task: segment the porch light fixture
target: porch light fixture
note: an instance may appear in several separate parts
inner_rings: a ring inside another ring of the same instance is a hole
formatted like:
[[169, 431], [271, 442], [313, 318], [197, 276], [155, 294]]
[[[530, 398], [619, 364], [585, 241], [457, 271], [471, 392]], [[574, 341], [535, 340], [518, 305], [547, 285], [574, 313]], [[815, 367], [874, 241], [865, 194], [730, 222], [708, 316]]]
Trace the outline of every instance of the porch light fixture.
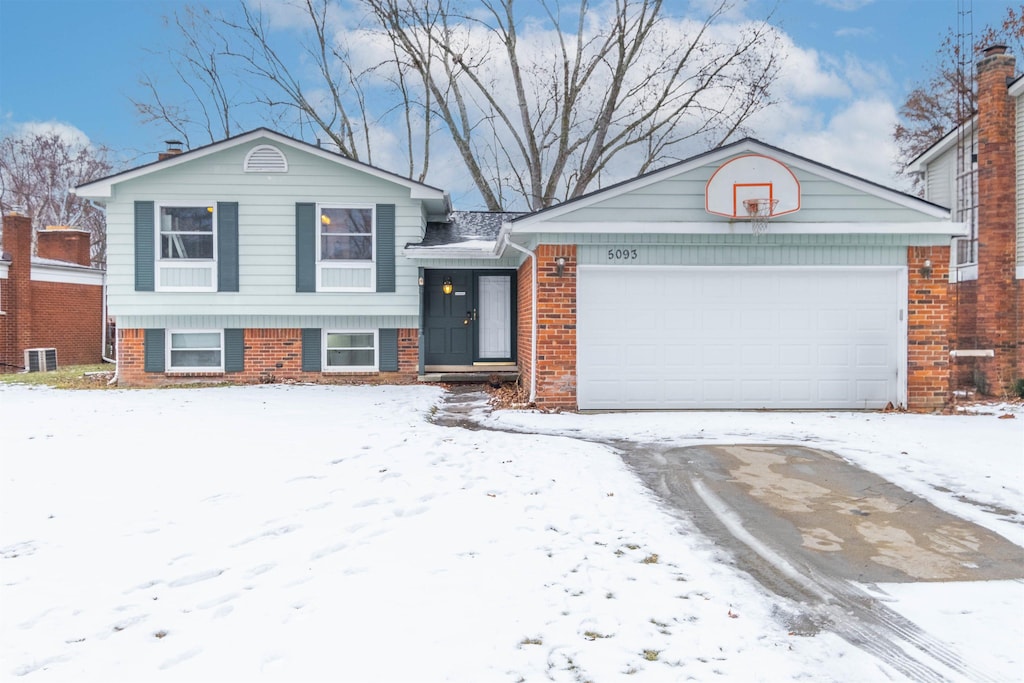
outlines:
[[442, 290], [445, 295], [451, 295], [454, 289], [454, 287], [450, 276], [446, 276], [442, 284]]
[[557, 276], [562, 277], [564, 273], [564, 268], [566, 264], [566, 259], [563, 257], [558, 257], [556, 260]]
[[923, 264], [922, 268], [920, 270], [920, 274], [925, 278], [930, 278], [932, 274], [932, 264], [930, 259], [926, 259]]

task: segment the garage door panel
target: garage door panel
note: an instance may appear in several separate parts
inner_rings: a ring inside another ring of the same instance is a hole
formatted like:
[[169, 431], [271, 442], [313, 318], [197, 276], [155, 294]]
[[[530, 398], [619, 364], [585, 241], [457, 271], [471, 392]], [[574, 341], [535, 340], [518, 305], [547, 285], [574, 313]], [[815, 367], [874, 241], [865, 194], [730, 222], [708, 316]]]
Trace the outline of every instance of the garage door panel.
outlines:
[[686, 268], [606, 268], [582, 266], [578, 274], [578, 397], [580, 408], [875, 408], [896, 400], [901, 327], [899, 320], [899, 273], [898, 269]]
[[767, 379], [761, 380], [751, 380], [742, 380], [740, 384], [741, 398], [744, 402], [759, 402], [768, 403], [773, 401], [774, 397], [774, 389], [773, 382]]
[[846, 379], [837, 379], [835, 380], [820, 380], [817, 384], [817, 391], [820, 398], [826, 405], [830, 404], [840, 404], [844, 405], [851, 400], [850, 389], [850, 381]]

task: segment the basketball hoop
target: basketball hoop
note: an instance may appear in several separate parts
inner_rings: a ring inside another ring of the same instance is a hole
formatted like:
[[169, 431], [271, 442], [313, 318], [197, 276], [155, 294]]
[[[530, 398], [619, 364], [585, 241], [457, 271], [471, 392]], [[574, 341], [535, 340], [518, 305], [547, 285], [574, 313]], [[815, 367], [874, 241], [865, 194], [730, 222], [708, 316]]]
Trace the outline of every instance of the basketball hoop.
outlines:
[[768, 221], [772, 217], [774, 210], [779, 203], [779, 199], [759, 198], [747, 199], [743, 201], [743, 205], [747, 212], [750, 219], [753, 235], [759, 236], [767, 232], [768, 228]]

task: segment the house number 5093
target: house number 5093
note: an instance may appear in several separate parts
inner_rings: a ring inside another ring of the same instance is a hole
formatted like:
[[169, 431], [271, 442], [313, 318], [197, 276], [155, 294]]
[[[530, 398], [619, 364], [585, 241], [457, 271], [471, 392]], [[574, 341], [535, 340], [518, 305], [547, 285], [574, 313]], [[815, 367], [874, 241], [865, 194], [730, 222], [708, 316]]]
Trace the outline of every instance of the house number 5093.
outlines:
[[630, 249], [624, 248], [622, 249], [609, 249], [607, 252], [607, 259], [610, 261], [627, 261], [636, 260], [638, 257], [638, 251], [634, 248]]

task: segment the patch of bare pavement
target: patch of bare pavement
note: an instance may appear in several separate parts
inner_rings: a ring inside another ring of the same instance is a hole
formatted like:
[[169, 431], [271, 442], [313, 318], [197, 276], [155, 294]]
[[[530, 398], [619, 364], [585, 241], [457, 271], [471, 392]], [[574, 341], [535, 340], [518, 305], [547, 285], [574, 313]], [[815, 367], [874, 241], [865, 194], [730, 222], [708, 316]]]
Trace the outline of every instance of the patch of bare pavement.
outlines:
[[[725, 444], [673, 448], [618, 440], [612, 444], [630, 467], [675, 513], [690, 521], [728, 555], [729, 559], [777, 597], [776, 615], [792, 634], [810, 636], [827, 629], [881, 660], [912, 681], [944, 681], [953, 678], [980, 682], [997, 680], [977, 664], [892, 610], [862, 587], [880, 583], [1001, 580], [1024, 580], [1024, 549], [994, 533], [941, 510], [922, 499], [832, 453], [799, 445]], [[487, 391], [466, 389], [449, 395], [434, 421], [452, 427], [479, 428], [476, 418], [489, 410]]]
[[998, 535], [943, 511], [907, 491], [828, 452], [798, 445], [703, 445], [669, 449], [621, 442], [615, 444], [628, 464], [653, 491], [692, 522], [735, 560], [736, 565], [778, 596], [777, 614], [794, 634], [809, 636], [826, 629], [874, 655], [913, 681], [942, 681], [955, 678], [979, 681], [997, 680], [978, 663], [972, 662], [891, 609], [860, 586], [882, 583], [1024, 579], [1024, 549]]

